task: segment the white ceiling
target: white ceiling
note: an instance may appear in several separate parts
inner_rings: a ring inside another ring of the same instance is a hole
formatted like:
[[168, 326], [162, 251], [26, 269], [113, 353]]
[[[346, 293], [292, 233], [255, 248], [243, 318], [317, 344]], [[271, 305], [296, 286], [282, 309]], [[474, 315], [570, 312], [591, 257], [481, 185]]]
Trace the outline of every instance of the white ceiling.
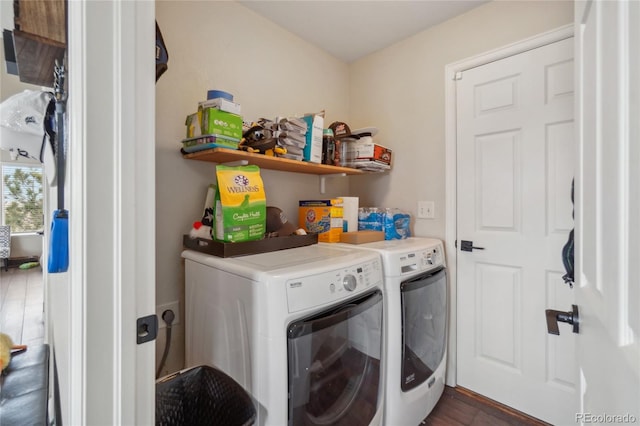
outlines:
[[[349, 63], [465, 12], [490, 0], [237, 0], [243, 5], [273, 22], [344, 61]], [[13, 29], [13, 21], [12, 0], [0, 0], [0, 24], [2, 28]]]
[[349, 63], [465, 12], [487, 2], [487, 0], [327, 0], [237, 0], [243, 5], [264, 17], [342, 60]]

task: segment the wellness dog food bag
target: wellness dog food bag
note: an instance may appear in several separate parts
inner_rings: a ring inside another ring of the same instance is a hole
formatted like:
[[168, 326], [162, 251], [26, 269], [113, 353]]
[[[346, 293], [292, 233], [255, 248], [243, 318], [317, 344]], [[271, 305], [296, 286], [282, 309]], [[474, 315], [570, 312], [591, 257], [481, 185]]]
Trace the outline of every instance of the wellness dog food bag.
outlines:
[[229, 242], [239, 242], [263, 239], [265, 233], [266, 223], [266, 199], [263, 182], [260, 175], [260, 167], [253, 165], [232, 167], [223, 165], [216, 165], [217, 187], [214, 206], [215, 225], [214, 230], [214, 239]]

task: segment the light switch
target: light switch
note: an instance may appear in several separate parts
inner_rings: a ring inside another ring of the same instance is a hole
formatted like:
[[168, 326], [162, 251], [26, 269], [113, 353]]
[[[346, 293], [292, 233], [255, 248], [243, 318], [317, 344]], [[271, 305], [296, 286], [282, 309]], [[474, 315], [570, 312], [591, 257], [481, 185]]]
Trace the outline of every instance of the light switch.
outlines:
[[435, 219], [435, 203], [432, 201], [418, 201], [418, 218], [431, 219]]

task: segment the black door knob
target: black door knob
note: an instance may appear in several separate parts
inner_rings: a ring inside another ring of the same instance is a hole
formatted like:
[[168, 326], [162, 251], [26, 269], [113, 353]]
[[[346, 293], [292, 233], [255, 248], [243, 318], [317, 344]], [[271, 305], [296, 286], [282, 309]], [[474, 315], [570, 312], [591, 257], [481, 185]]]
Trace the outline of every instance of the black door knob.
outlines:
[[566, 312], [554, 310], [547, 309], [545, 312], [548, 332], [550, 334], [559, 335], [558, 322], [564, 322], [572, 325], [574, 327], [572, 329], [573, 333], [579, 333], [579, 314], [577, 305], [574, 304], [571, 311]]
[[470, 252], [474, 250], [474, 249], [479, 250], [484, 250], [484, 247], [477, 247], [473, 246], [473, 242], [472, 241], [462, 240], [461, 243], [461, 251], [468, 251]]

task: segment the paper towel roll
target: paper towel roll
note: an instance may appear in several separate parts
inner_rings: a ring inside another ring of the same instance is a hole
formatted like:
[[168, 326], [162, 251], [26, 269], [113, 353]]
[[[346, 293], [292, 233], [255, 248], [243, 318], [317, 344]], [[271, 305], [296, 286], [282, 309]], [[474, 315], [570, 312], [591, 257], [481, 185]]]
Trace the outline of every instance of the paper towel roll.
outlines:
[[359, 197], [340, 196], [343, 200], [343, 232], [353, 232], [358, 231], [358, 219]]

